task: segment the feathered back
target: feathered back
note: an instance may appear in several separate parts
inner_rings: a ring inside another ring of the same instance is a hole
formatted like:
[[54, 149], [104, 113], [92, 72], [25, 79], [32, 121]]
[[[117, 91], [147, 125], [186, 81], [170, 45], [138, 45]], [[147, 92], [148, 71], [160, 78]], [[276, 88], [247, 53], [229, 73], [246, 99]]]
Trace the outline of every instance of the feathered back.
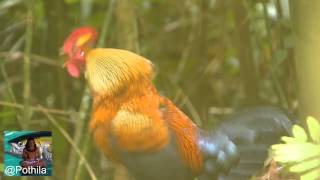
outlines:
[[101, 94], [109, 96], [118, 96], [123, 94], [129, 91], [132, 93], [138, 93], [145, 90], [151, 83], [152, 76], [153, 72], [153, 66], [151, 62], [147, 59], [129, 51], [117, 49], [98, 48], [90, 50], [86, 56], [86, 77], [92, 89], [95, 94]]

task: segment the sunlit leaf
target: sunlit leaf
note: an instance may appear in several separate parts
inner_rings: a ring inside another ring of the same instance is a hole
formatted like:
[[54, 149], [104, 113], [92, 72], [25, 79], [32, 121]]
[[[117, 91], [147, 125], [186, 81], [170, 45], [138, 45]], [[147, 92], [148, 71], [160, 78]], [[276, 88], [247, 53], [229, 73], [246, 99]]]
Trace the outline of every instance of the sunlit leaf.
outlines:
[[304, 129], [301, 127], [297, 125], [294, 125], [292, 129], [292, 133], [294, 137], [295, 138], [300, 141], [304, 142], [307, 141], [307, 135]]
[[320, 170], [318, 169], [319, 170], [312, 171], [302, 175], [301, 178], [301, 180], [318, 180], [320, 175]]
[[296, 142], [296, 139], [292, 137], [283, 136], [281, 139], [283, 141], [287, 143], [292, 143]]
[[315, 180], [320, 178], [320, 123], [316, 119], [312, 117], [308, 117], [306, 121], [307, 121], [308, 133], [301, 127], [297, 125], [293, 125], [292, 131], [293, 137], [289, 137], [285, 136], [280, 139], [285, 143], [281, 144], [276, 144], [271, 147], [274, 160], [278, 162], [289, 169], [290, 172], [300, 174], [302, 180]]
[[272, 149], [275, 150], [274, 155], [274, 159], [279, 162], [284, 163], [289, 162], [302, 161], [306, 159], [311, 158], [315, 156], [320, 155], [320, 146], [310, 143], [292, 143], [288, 144], [282, 144], [274, 145], [273, 144]]
[[311, 137], [314, 142], [318, 142], [319, 144], [320, 140], [320, 123], [313, 117], [309, 116], [307, 119], [307, 123], [310, 134]]
[[300, 172], [304, 172], [310, 169], [312, 169], [318, 167], [320, 163], [320, 158], [315, 158], [317, 159], [308, 160], [310, 161], [305, 161], [295, 165], [292, 166], [288, 169], [292, 172], [296, 172], [298, 173]]

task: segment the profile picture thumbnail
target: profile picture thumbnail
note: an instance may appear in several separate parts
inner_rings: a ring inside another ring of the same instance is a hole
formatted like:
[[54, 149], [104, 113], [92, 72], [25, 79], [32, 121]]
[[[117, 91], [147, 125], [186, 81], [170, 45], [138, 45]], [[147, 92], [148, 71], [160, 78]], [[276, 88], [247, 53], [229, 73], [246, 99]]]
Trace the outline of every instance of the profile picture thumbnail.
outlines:
[[4, 131], [4, 175], [7, 176], [51, 176], [52, 172], [52, 133], [49, 131]]

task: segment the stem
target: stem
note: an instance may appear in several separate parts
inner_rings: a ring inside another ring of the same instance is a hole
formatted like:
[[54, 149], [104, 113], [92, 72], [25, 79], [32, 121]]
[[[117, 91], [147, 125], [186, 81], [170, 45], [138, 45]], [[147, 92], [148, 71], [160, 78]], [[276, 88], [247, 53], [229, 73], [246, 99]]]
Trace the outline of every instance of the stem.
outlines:
[[[9, 79], [5, 66], [6, 63], [9, 58], [9, 54], [10, 54], [20, 48], [24, 42], [24, 36], [22, 36], [12, 47], [8, 53], [8, 55], [4, 56], [4, 62], [3, 60], [0, 64], [0, 70], [6, 84], [7, 89], [10, 101], [15, 103], [17, 102], [13, 90], [11, 83], [9, 80]], [[15, 111], [17, 121], [22, 129], [23, 125], [24, 124], [20, 114], [19, 114], [16, 112]], [[1, 57], [1, 52], [0, 55]]]
[[236, 27], [235, 32], [237, 37], [236, 42], [237, 54], [239, 58], [240, 68], [240, 74], [242, 81], [244, 91], [245, 95], [246, 103], [250, 105], [256, 104], [259, 102], [259, 98], [258, 89], [259, 91], [258, 83], [258, 79], [255, 65], [253, 59], [253, 54], [251, 44], [250, 27], [249, 29], [250, 24], [248, 11], [245, 6], [246, 1], [242, 0], [235, 1], [233, 6], [234, 10], [235, 21]]
[[101, 31], [100, 37], [97, 45], [99, 46], [97, 47], [102, 47], [106, 44], [104, 44], [108, 28], [111, 22], [111, 18], [114, 11], [115, 4], [115, 0], [109, 0], [109, 3], [108, 8], [106, 12], [103, 25]]
[[83, 162], [92, 180], [97, 180], [97, 178], [93, 170], [87, 160], [83, 154], [77, 146], [73, 141], [73, 139], [71, 137], [63, 127], [59, 125], [59, 123], [44, 109], [40, 106], [39, 107], [46, 116], [48, 119], [60, 132], [70, 144], [76, 153], [81, 158], [79, 159], [84, 161]]
[[[90, 152], [92, 147], [94, 147], [90, 144], [91, 142], [91, 138], [90, 134], [91, 135], [89, 130], [88, 130], [85, 132], [83, 143], [81, 148], [81, 152], [88, 158], [89, 158], [88, 156], [88, 152]], [[80, 159], [78, 163], [75, 172], [74, 180], [78, 180], [84, 177], [82, 173], [83, 171], [82, 172], [83, 166], [83, 159]]]
[[31, 117], [30, 101], [31, 91], [31, 83], [30, 79], [31, 75], [30, 68], [30, 55], [32, 46], [33, 22], [32, 24], [33, 18], [33, 2], [34, 1], [30, 0], [28, 4], [27, 21], [26, 38], [25, 42], [24, 57], [24, 64], [23, 68], [24, 78], [24, 85], [23, 94], [24, 108], [23, 117], [26, 122], [24, 126], [26, 126], [23, 128], [27, 128]]
[[[136, 16], [136, 13], [134, 9], [132, 1], [126, 0], [119, 0], [117, 1], [116, 12], [116, 17], [117, 21], [116, 25], [117, 31], [117, 45], [122, 48], [135, 52], [139, 53], [139, 41]], [[127, 13], [122, 13], [125, 12]]]
[[320, 113], [319, 109], [320, 105], [320, 80], [319, 82], [320, 73], [319, 69], [320, 65], [320, 50], [319, 52], [320, 44], [320, 26], [319, 22], [320, 10], [320, 1], [316, 0], [301, 1], [299, 0], [290, 1], [291, 14], [293, 31], [295, 36], [295, 59], [297, 75], [298, 85], [298, 94], [300, 119], [304, 119], [308, 116], [314, 116], [318, 119], [320, 119]]
[[[86, 120], [87, 116], [90, 106], [90, 99], [89, 90], [86, 86], [86, 88], [82, 97], [81, 104], [78, 115], [77, 119], [79, 119], [79, 120], [75, 125], [75, 131], [73, 135], [73, 140], [74, 144], [78, 147], [81, 141], [84, 134], [83, 132], [84, 130], [84, 126], [87, 121]], [[72, 177], [74, 177], [75, 170], [76, 168], [77, 158], [75, 152], [74, 154], [74, 149], [71, 149], [68, 162], [67, 175], [67, 179], [72, 179]]]

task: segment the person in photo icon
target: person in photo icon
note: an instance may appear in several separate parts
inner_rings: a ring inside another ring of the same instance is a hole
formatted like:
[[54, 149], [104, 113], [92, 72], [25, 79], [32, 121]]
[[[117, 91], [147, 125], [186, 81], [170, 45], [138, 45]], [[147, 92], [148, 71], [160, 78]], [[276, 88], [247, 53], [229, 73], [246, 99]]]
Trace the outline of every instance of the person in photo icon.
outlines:
[[26, 142], [25, 147], [23, 150], [22, 158], [23, 160], [21, 164], [22, 167], [26, 168], [32, 166], [30, 167], [35, 167], [39, 166], [42, 167], [46, 167], [46, 163], [45, 162], [41, 157], [40, 151], [35, 142], [34, 138], [29, 137]]

